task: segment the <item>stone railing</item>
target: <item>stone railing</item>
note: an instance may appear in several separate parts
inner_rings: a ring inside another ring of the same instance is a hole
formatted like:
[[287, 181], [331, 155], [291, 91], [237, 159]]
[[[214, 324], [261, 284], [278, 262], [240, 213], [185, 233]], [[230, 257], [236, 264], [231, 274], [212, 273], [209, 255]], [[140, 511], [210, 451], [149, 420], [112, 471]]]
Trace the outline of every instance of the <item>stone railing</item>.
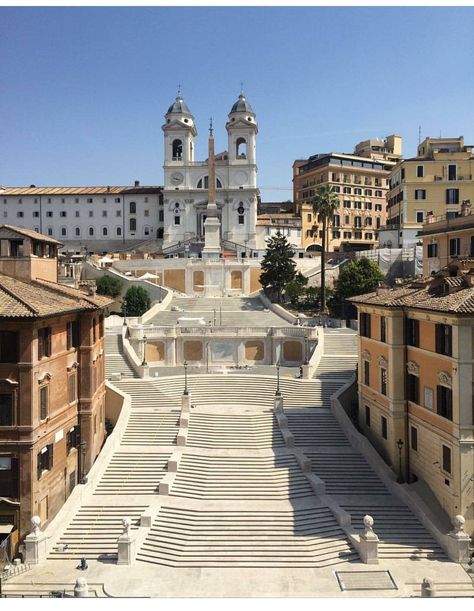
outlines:
[[[157, 338], [168, 337], [174, 338], [187, 335], [198, 336], [229, 337], [268, 337], [283, 338], [287, 337], [314, 340], [318, 338], [318, 329], [314, 327], [300, 327], [296, 326], [292, 327], [242, 327], [220, 326], [198, 326], [194, 327], [184, 326], [169, 327], [161, 326], [132, 324], [129, 328], [129, 338], [133, 340], [136, 339], [142, 339], [145, 334], [148, 340]], [[126, 347], [126, 340], [124, 337], [124, 350], [128, 353]]]

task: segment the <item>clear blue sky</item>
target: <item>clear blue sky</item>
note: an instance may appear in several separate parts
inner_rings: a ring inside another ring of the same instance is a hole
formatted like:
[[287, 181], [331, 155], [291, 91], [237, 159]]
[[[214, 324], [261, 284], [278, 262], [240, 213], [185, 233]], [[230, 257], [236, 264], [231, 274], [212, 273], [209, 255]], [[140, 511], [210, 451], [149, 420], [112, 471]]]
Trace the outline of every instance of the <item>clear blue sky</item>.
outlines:
[[195, 117], [198, 129], [197, 160], [206, 158], [208, 118], [214, 118], [217, 151], [226, 148], [225, 120], [240, 91], [240, 81], [260, 123], [257, 149], [259, 180], [263, 201], [290, 199], [293, 159], [330, 151], [350, 152], [359, 140], [396, 133], [404, 137], [404, 155], [414, 155], [421, 123], [423, 136], [465, 136], [467, 144], [474, 144], [474, 8], [222, 8], [0, 8], [0, 108], [2, 143], [0, 159], [0, 183], [8, 186], [127, 184], [138, 178], [143, 184], [162, 184], [162, 119], [181, 82], [184, 97]]

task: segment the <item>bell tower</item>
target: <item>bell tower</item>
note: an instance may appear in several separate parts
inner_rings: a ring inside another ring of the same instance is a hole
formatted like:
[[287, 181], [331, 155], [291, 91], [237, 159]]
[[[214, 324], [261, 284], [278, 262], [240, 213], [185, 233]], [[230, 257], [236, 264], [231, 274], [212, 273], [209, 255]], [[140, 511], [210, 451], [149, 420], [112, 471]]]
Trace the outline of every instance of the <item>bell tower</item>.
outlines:
[[165, 124], [161, 127], [164, 133], [165, 145], [165, 166], [170, 165], [177, 167], [194, 161], [194, 140], [197, 135], [194, 118], [179, 92], [175, 101], [169, 108], [165, 116]]

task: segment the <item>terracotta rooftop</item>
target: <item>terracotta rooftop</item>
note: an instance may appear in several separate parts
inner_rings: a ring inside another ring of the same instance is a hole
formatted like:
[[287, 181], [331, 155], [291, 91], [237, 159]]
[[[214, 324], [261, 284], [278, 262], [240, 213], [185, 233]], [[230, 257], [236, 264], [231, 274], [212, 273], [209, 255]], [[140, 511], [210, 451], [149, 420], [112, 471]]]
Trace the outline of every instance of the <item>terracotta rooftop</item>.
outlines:
[[161, 186], [106, 186], [84, 187], [0, 187], [0, 196], [9, 196], [13, 195], [17, 196], [28, 195], [37, 196], [82, 195], [98, 195], [141, 194], [150, 194], [159, 193], [163, 190]]
[[429, 310], [464, 315], [474, 315], [474, 287], [470, 285], [465, 276], [455, 277], [438, 277], [416, 281], [402, 287], [366, 294], [348, 299], [355, 304], [363, 304], [390, 307], [406, 307], [423, 310]]
[[0, 224], [0, 229], [7, 229], [24, 236], [35, 240], [44, 242], [52, 244], [59, 246], [63, 246], [63, 244], [56, 240], [52, 238], [39, 233], [28, 229], [6, 224]]
[[83, 291], [55, 283], [43, 280], [36, 280], [28, 283], [6, 275], [0, 274], [0, 318], [35, 318], [77, 311], [94, 310], [102, 308], [113, 303], [110, 298], [99, 295], [89, 295]]

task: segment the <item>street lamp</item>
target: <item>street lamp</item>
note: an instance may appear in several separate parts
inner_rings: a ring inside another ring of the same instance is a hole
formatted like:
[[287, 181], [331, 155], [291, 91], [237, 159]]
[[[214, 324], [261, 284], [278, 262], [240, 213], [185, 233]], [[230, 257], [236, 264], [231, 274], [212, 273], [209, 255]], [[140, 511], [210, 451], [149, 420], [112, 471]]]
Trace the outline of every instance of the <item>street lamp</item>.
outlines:
[[147, 339], [146, 335], [144, 335], [142, 340], [143, 342], [143, 355], [142, 366], [146, 366], [148, 365], [146, 359], [146, 351]]
[[276, 365], [277, 375], [277, 386], [275, 395], [277, 396], [281, 396], [280, 385], [280, 363], [279, 361]]
[[404, 483], [404, 479], [402, 471], [402, 450], [404, 443], [401, 438], [396, 443], [398, 448], [399, 454], [399, 472], [397, 480], [398, 483]]
[[189, 394], [188, 390], [187, 381], [187, 370], [188, 366], [187, 361], [184, 361], [184, 372], [185, 380], [184, 395], [188, 395]]
[[123, 308], [124, 316], [123, 325], [126, 325], [126, 318], [127, 306], [127, 302], [125, 298], [123, 301]]
[[85, 476], [85, 460], [87, 444], [86, 441], [82, 441], [79, 443], [81, 460], [81, 464], [80, 475], [81, 473], [80, 482], [81, 484], [85, 484], [87, 483], [87, 479]]

